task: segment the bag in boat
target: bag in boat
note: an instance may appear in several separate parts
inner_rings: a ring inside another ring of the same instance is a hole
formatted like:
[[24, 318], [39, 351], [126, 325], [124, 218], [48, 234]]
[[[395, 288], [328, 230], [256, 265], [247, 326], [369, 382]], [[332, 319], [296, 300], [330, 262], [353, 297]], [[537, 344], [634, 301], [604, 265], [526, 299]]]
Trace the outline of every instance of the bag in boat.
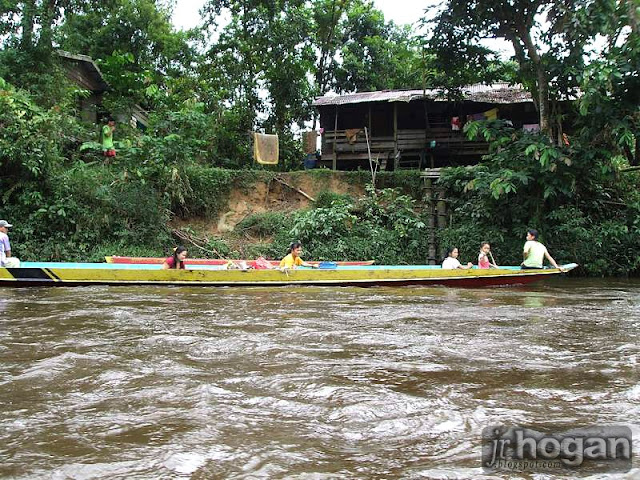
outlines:
[[337, 262], [336, 262], [322, 261], [324, 262], [320, 262], [318, 266], [321, 269], [336, 269], [337, 267]]
[[259, 270], [264, 269], [271, 269], [272, 267], [271, 263], [267, 261], [264, 257], [261, 256], [256, 259], [254, 263], [255, 265], [255, 269]]

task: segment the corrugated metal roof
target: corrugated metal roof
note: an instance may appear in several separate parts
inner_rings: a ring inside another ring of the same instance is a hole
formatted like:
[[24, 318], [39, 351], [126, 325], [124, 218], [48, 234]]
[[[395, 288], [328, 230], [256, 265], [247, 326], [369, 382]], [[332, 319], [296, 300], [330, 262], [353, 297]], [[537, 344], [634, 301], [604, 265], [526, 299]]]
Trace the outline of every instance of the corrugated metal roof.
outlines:
[[100, 70], [94, 61], [90, 56], [79, 54], [75, 54], [61, 50], [56, 51], [60, 57], [78, 62], [84, 66], [89, 75], [91, 75], [95, 82], [99, 85], [100, 91], [105, 91], [109, 89], [109, 85], [104, 78]]
[[[316, 98], [312, 105], [317, 106], [340, 105], [371, 102], [408, 102], [425, 98], [436, 101], [448, 101], [440, 89], [428, 89], [424, 91], [420, 90], [388, 90], [372, 92], [363, 92], [341, 95], [327, 95]], [[477, 84], [463, 88], [464, 99], [468, 101], [502, 104], [533, 102], [532, 96], [520, 85], [510, 85], [506, 83], [498, 83], [491, 85]]]

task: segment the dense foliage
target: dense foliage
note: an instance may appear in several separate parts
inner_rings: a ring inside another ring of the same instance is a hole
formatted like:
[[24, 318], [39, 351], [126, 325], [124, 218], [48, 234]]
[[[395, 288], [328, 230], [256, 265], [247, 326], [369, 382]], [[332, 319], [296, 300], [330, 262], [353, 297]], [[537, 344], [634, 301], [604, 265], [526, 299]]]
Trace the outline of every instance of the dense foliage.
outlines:
[[[446, 74], [440, 86], [455, 90], [477, 75], [479, 66], [485, 68], [493, 53], [488, 48], [479, 46], [483, 40], [489, 38], [506, 40], [511, 45], [518, 68], [513, 80], [525, 85], [537, 101], [542, 131], [559, 144], [563, 132], [561, 124], [568, 112], [562, 110], [558, 105], [567, 98], [576, 99], [584, 92], [581, 111], [592, 134], [604, 133], [619, 147], [631, 144], [626, 153], [631, 164], [635, 162], [635, 156], [629, 154], [634, 151], [638, 136], [638, 76], [640, 55], [638, 45], [640, 9], [636, 0], [580, 0], [568, 2], [561, 0], [442, 0], [426, 21], [431, 28], [426, 40]], [[485, 80], [490, 80], [490, 75], [481, 71]], [[598, 130], [603, 122], [606, 127], [603, 133]]]
[[499, 122], [469, 124], [467, 132], [471, 137], [481, 135], [492, 142], [492, 150], [483, 163], [471, 168], [462, 167], [447, 169], [439, 182], [450, 191], [453, 214], [452, 225], [440, 233], [441, 244], [457, 245], [467, 251], [474, 251], [482, 240], [490, 241], [498, 262], [512, 264], [521, 262], [521, 248], [527, 228], [537, 228], [541, 233], [541, 239], [558, 262], [578, 262], [588, 274], [625, 274], [640, 270], [640, 258], [636, 253], [640, 247], [640, 196], [638, 175], [620, 174], [616, 163], [603, 152], [579, 145], [554, 146], [547, 137], [518, 131]]

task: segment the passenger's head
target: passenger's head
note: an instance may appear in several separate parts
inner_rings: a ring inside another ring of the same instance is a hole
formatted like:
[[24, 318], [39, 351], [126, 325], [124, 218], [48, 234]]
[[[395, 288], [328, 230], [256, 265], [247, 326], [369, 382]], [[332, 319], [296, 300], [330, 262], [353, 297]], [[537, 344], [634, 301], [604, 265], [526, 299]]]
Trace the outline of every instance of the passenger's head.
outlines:
[[487, 253], [489, 252], [491, 247], [489, 242], [482, 242], [480, 246], [480, 251], [486, 254]]
[[459, 253], [458, 248], [456, 247], [449, 247], [447, 251], [447, 257], [456, 258], [458, 257]]
[[300, 241], [295, 241], [290, 244], [289, 249], [289, 253], [293, 254], [293, 256], [299, 256], [302, 252], [302, 245]]
[[178, 268], [179, 262], [183, 262], [186, 258], [188, 253], [186, 248], [183, 246], [179, 246], [175, 248], [173, 253], [174, 263], [175, 268]]
[[537, 241], [538, 239], [538, 231], [534, 229], [529, 229], [527, 232], [527, 240], [533, 240]]

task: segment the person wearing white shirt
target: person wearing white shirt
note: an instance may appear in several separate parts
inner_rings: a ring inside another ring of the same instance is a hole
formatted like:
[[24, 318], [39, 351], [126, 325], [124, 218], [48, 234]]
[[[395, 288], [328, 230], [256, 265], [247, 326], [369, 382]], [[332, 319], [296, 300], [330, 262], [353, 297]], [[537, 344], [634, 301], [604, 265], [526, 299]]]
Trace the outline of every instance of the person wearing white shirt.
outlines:
[[12, 256], [11, 248], [8, 235], [8, 229], [13, 226], [5, 220], [0, 220], [0, 267], [15, 268], [20, 267], [20, 261], [16, 258]]
[[473, 267], [473, 263], [469, 262], [465, 265], [462, 265], [458, 259], [459, 252], [457, 247], [450, 247], [447, 252], [447, 258], [443, 261], [442, 265], [442, 269], [469, 269]]

